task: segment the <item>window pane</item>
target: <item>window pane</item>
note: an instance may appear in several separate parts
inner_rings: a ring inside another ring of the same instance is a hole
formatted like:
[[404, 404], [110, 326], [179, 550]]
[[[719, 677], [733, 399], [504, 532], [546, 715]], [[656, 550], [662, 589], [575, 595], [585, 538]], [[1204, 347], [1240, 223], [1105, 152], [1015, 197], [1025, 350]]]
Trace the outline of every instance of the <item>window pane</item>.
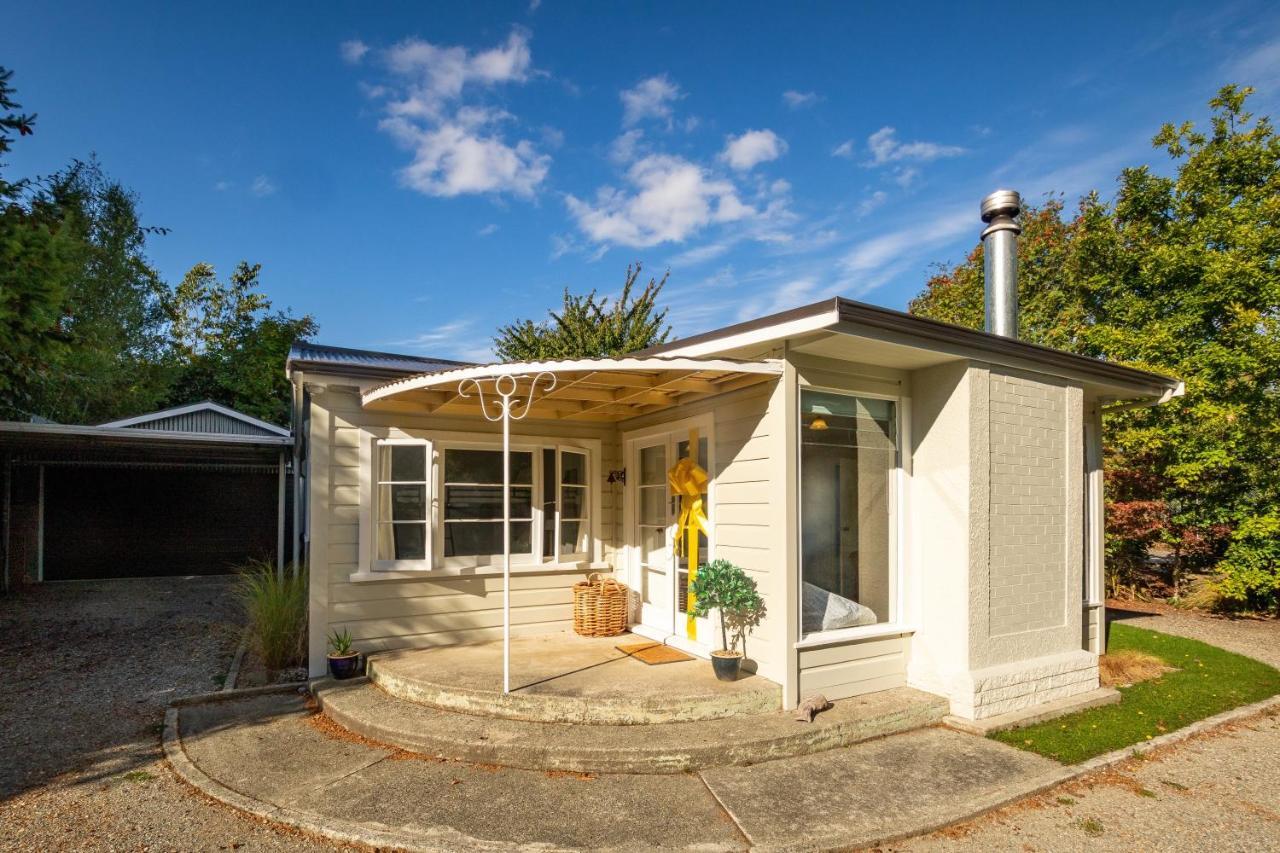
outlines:
[[[458, 519], [502, 519], [502, 486], [457, 486], [445, 487], [445, 518], [449, 520]], [[512, 486], [511, 491], [511, 505], [510, 514], [512, 519], [527, 519], [532, 517], [532, 489], [526, 486], [522, 487]]]
[[640, 523], [650, 525], [663, 525], [667, 522], [666, 499], [666, 487], [647, 487], [639, 489], [640, 517]]
[[561, 554], [582, 553], [587, 550], [586, 541], [586, 524], [582, 521], [561, 521]]
[[[704, 436], [699, 438], [699, 453], [697, 464], [705, 470], [708, 470], [709, 452], [708, 438]], [[677, 443], [677, 458], [687, 458], [689, 450], [689, 441], [686, 439]]]
[[[463, 522], [445, 523], [444, 528], [444, 553], [445, 557], [458, 556], [481, 556], [500, 555], [503, 549], [501, 521], [496, 522]], [[527, 554], [531, 552], [532, 535], [532, 523], [528, 521], [511, 523], [511, 550], [513, 554]]]
[[587, 458], [585, 454], [565, 451], [561, 455], [561, 484], [587, 485]]
[[426, 485], [415, 485], [398, 484], [379, 486], [379, 500], [380, 520], [415, 521], [422, 521], [427, 518]]
[[390, 475], [388, 479], [395, 481], [424, 482], [426, 478], [426, 448], [422, 445], [389, 445], [383, 447], [390, 459]]
[[640, 452], [641, 472], [640, 485], [651, 485], [662, 484], [666, 482], [665, 446], [659, 445], [655, 446], [642, 448]]
[[563, 486], [561, 490], [562, 500], [560, 511], [562, 518], [575, 519], [582, 519], [586, 513], [586, 495], [587, 491], [585, 487]]
[[802, 390], [801, 403], [802, 629], [805, 633], [888, 621], [890, 615], [890, 481], [897, 464], [894, 402]]
[[[450, 449], [445, 451], [445, 482], [502, 484], [502, 451], [476, 450]], [[511, 451], [511, 483], [532, 484], [532, 453], [525, 451]]]
[[420, 560], [426, 559], [426, 525], [421, 523], [403, 523], [389, 524], [379, 524], [379, 559]]

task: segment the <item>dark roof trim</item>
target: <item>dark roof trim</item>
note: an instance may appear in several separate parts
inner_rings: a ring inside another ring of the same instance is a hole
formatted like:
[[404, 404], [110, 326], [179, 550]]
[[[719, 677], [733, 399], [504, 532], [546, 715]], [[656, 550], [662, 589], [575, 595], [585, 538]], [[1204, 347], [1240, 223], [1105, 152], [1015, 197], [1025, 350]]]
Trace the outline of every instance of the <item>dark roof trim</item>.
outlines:
[[1000, 336], [839, 297], [830, 299], [643, 350], [634, 355], [653, 355], [785, 324], [830, 314], [836, 322], [849, 323], [930, 340], [1066, 370], [1102, 381], [1175, 390], [1180, 384], [1177, 379], [1160, 374], [1054, 349], [1033, 343]]
[[286, 364], [286, 373], [291, 374], [295, 369], [320, 371], [325, 373], [362, 378], [378, 379], [393, 378], [460, 367], [472, 366], [469, 362], [324, 345], [301, 340], [295, 342], [291, 348]]

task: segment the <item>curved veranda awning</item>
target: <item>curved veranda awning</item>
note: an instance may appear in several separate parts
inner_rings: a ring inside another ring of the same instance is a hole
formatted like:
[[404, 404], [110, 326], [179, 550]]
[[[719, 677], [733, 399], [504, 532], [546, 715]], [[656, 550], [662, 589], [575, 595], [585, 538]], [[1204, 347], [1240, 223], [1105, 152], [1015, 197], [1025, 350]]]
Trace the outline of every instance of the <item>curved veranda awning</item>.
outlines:
[[[749, 361], [718, 358], [660, 357], [624, 357], [509, 363], [467, 367], [417, 375], [370, 388], [361, 396], [364, 408], [376, 411], [451, 414], [481, 414], [481, 399], [475, 387], [478, 382], [487, 399], [499, 377], [511, 377], [516, 384], [515, 397], [527, 400], [535, 380], [539, 382], [528, 418], [590, 422], [614, 422], [662, 410], [775, 379], [782, 371], [781, 359], [765, 359]], [[554, 379], [554, 387], [549, 390], [548, 374]]]

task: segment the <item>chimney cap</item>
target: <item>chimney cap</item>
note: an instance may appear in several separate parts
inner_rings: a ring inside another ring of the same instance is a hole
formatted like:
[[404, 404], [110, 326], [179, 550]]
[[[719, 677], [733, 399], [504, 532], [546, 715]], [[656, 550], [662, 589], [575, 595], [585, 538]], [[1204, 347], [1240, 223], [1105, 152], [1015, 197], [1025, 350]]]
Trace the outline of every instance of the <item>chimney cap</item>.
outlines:
[[1001, 189], [993, 192], [982, 200], [980, 208], [982, 222], [990, 223], [996, 216], [1005, 215], [1011, 217], [1015, 216], [1020, 212], [1021, 200], [1019, 193], [1013, 190]]

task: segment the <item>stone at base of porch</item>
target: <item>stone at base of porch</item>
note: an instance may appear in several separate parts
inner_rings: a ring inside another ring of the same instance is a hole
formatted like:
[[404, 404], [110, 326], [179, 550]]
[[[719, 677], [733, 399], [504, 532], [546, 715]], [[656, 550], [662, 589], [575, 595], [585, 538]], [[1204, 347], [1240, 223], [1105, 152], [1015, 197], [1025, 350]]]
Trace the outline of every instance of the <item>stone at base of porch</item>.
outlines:
[[947, 692], [951, 702], [951, 716], [965, 720], [981, 720], [1004, 715], [1097, 690], [1099, 686], [1098, 657], [1092, 652], [1077, 650], [1069, 652], [975, 670], [955, 679]]

